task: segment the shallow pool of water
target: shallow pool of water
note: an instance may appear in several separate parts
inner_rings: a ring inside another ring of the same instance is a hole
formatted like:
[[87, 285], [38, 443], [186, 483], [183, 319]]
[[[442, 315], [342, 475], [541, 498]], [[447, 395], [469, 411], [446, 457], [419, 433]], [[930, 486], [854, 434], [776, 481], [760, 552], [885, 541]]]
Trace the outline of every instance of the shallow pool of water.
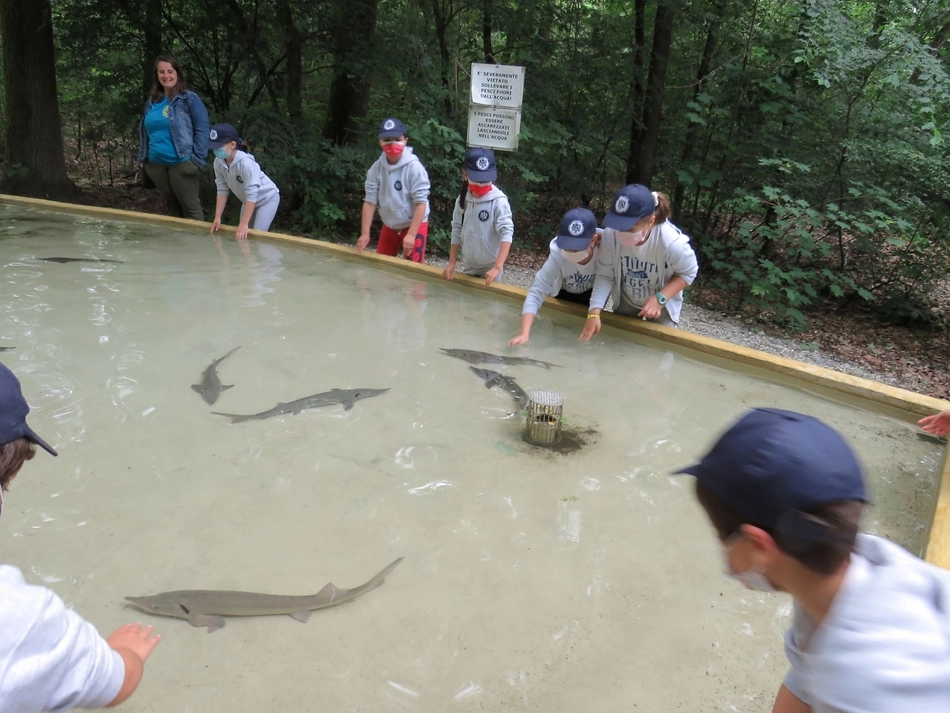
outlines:
[[[30, 424], [61, 452], [55, 460], [41, 451], [16, 479], [0, 520], [5, 562], [22, 567], [29, 581], [48, 585], [105, 633], [128, 620], [151, 622], [163, 636], [138, 693], [123, 709], [134, 712], [235, 710], [460, 711], [768, 710], [785, 668], [780, 641], [791, 609], [787, 597], [752, 594], [724, 577], [719, 544], [692, 496], [692, 480], [668, 474], [698, 457], [721, 430], [751, 406], [769, 405], [809, 412], [845, 432], [870, 473], [874, 503], [865, 527], [921, 551], [940, 453], [904, 423], [646, 345], [608, 329], [592, 344], [579, 344], [580, 320], [548, 314], [536, 324], [530, 345], [516, 352], [504, 346], [518, 328], [521, 306], [292, 245], [214, 239], [203, 233], [0, 206], [0, 346], [16, 346], [0, 356], [18, 374], [34, 410]], [[382, 587], [349, 604], [316, 612], [306, 625], [287, 617], [232, 619], [217, 633], [127, 609], [123, 597], [186, 588], [237, 589], [289, 594], [314, 593], [330, 581], [343, 588], [358, 585], [400, 555], [405, 558]], [[513, 377], [526, 389], [545, 388], [564, 394], [567, 425], [584, 446], [565, 456], [524, 444], [517, 404], [508, 392], [486, 388], [463, 361], [441, 354], [440, 347], [523, 355], [558, 364], [557, 368], [481, 365]], [[334, 406], [235, 424], [211, 411], [249, 414], [332, 388], [389, 388], [347, 410]], [[212, 408], [191, 389], [209, 362], [240, 346], [218, 369], [227, 389]], [[118, 261], [50, 263], [38, 258], [60, 256]]]

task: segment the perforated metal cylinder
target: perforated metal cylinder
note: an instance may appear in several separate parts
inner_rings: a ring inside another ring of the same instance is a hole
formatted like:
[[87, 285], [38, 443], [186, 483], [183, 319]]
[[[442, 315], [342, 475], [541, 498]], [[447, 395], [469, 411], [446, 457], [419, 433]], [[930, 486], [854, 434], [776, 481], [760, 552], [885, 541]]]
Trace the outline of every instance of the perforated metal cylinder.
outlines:
[[537, 390], [528, 392], [527, 417], [524, 435], [525, 440], [536, 445], [545, 446], [552, 445], [560, 441], [564, 399], [562, 395], [555, 392], [544, 390]]

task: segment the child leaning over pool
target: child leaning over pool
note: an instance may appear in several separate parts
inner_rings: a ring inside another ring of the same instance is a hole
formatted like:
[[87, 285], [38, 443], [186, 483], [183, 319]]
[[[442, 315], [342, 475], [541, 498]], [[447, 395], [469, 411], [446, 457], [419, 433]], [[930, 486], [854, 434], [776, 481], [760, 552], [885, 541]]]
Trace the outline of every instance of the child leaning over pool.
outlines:
[[841, 435], [817, 419], [791, 411], [763, 408], [749, 412], [725, 433], [700, 462], [681, 471], [696, 476], [696, 496], [716, 531], [728, 574], [753, 591], [789, 593], [793, 602], [793, 622], [785, 637], [785, 651], [791, 665], [777, 693], [772, 713], [936, 713], [950, 710], [950, 572], [924, 562], [889, 540], [857, 532], [866, 494], [863, 474], [857, 459]]
[[566, 212], [561, 221], [558, 235], [550, 242], [550, 255], [535, 277], [526, 297], [523, 308], [520, 333], [509, 341], [509, 345], [513, 346], [528, 343], [532, 323], [546, 296], [555, 296], [559, 299], [589, 305], [597, 271], [597, 255], [600, 236], [596, 218], [593, 212], [586, 208], [575, 208]]
[[276, 214], [280, 200], [279, 190], [272, 180], [264, 173], [252, 155], [246, 152], [246, 148], [236, 129], [228, 123], [219, 123], [211, 127], [208, 147], [215, 154], [214, 169], [217, 192], [215, 215], [210, 231], [214, 233], [219, 229], [229, 193], [233, 192], [242, 203], [242, 208], [236, 235], [239, 240], [245, 240], [249, 228], [261, 231], [268, 231]]
[[485, 277], [486, 287], [500, 277], [511, 246], [514, 229], [511, 208], [506, 195], [492, 183], [498, 178], [494, 153], [487, 148], [469, 148], [465, 155], [462, 175], [467, 184], [457, 199], [452, 220], [452, 232], [449, 262], [443, 273], [445, 279], [451, 280], [454, 275], [458, 254], [461, 249], [463, 260], [461, 273]]

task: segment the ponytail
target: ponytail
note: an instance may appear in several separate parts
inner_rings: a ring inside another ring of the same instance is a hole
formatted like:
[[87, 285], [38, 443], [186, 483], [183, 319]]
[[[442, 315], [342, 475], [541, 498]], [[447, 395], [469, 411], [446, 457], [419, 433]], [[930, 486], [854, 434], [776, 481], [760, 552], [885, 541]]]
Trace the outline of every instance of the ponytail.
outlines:
[[458, 199], [461, 212], [464, 214], [466, 208], [466, 204], [468, 189], [468, 180], [464, 181], [463, 182]]
[[656, 205], [654, 213], [655, 221], [657, 225], [664, 223], [671, 216], [671, 206], [667, 195], [661, 192], [654, 192], [653, 194], [656, 201]]

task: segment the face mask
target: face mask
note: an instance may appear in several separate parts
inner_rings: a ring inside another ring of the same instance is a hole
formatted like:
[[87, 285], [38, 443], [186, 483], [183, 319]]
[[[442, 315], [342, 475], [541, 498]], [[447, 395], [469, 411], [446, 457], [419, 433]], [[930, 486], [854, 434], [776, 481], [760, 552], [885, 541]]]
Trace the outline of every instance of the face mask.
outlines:
[[469, 185], [469, 190], [474, 196], [479, 198], [485, 196], [491, 191], [493, 187], [491, 184], [487, 185], [477, 185], [470, 182]]
[[579, 264], [589, 257], [590, 252], [589, 249], [585, 251], [569, 252], [562, 250], [562, 256], [571, 263]]
[[637, 232], [624, 232], [616, 231], [617, 238], [621, 245], [625, 247], [636, 247], [640, 244], [645, 241], [646, 230], [642, 230]]
[[388, 156], [393, 157], [398, 157], [402, 155], [406, 144], [403, 142], [393, 142], [384, 144], [382, 148], [383, 152]]
[[725, 568], [727, 576], [736, 580], [745, 586], [749, 590], [761, 592], [776, 592], [775, 588], [769, 581], [761, 570], [754, 568], [742, 573], [733, 573], [728, 554], [738, 541], [738, 539], [730, 545], [724, 545]]
[[213, 153], [215, 157], [223, 160], [227, 159], [229, 155], [229, 151], [223, 147], [213, 149]]

